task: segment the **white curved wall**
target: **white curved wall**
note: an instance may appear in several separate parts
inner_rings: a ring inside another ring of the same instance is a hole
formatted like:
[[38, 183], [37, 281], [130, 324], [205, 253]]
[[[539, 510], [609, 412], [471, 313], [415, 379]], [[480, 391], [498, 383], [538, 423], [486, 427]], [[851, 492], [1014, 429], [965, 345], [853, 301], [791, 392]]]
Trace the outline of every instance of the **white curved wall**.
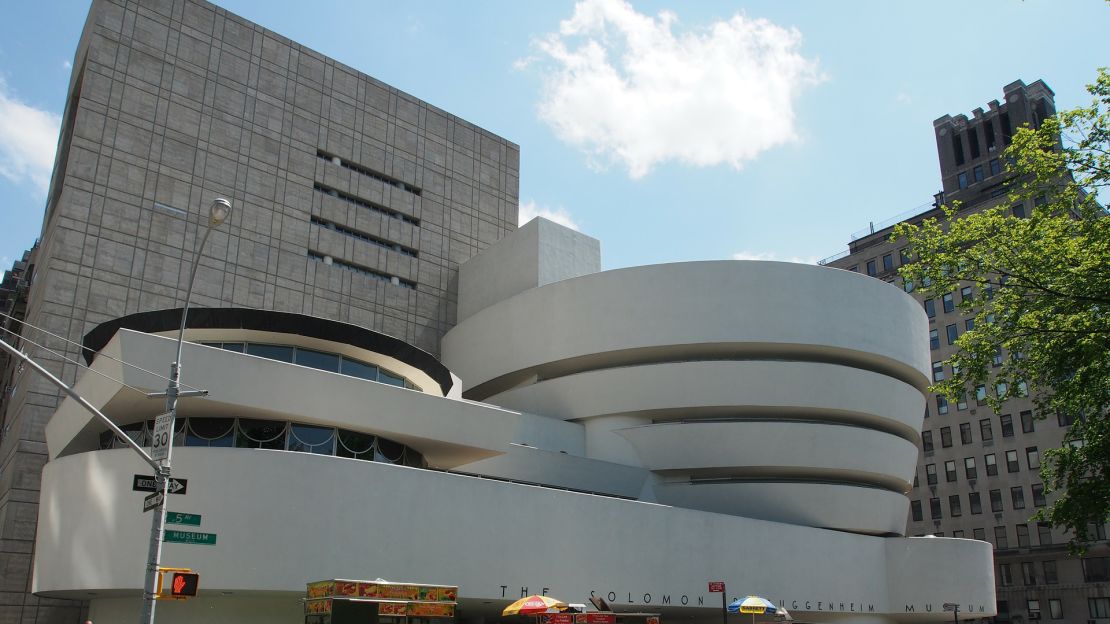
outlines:
[[[471, 619], [487, 611], [491, 618], [524, 588], [579, 602], [593, 593], [616, 595], [623, 610], [662, 611], [665, 617], [709, 623], [720, 621], [719, 598], [706, 592], [706, 580], [724, 580], [732, 592], [762, 594], [785, 604], [800, 621], [863, 621], [870, 617], [889, 622], [919, 618], [940, 623], [952, 620], [939, 606], [948, 601], [983, 606], [989, 616], [995, 603], [990, 544], [968, 540], [882, 538], [547, 489], [356, 460], [277, 451], [185, 447], [174, 452], [174, 474], [190, 480], [186, 496], [171, 496], [169, 509], [202, 515], [200, 527], [173, 527], [217, 534], [217, 546], [165, 544], [162, 565], [194, 568], [201, 573], [202, 598], [185, 605], [159, 604], [158, 619], [170, 623], [197, 621], [201, 605], [222, 609], [204, 621], [296, 622], [306, 581], [328, 578], [374, 578], [460, 585], [460, 607]], [[93, 611], [107, 616], [127, 611], [117, 602], [126, 598], [138, 608], [150, 517], [140, 511], [144, 493], [131, 491], [131, 476], [144, 467], [129, 449], [81, 453], [52, 460], [44, 469], [33, 591], [45, 597], [93, 598]], [[218, 601], [254, 600], [261, 596], [283, 606], [285, 615], [219, 606]], [[906, 618], [905, 605], [915, 605], [915, 616]], [[920, 570], [944, 570], [925, 578]]]
[[921, 389], [929, 384], [929, 363], [926, 316], [914, 299], [881, 281], [848, 271], [791, 263], [743, 261], [715, 261], [643, 266], [591, 274], [532, 289], [490, 306], [459, 323], [442, 341], [444, 362], [463, 379], [465, 388], [472, 388], [499, 377], [567, 359], [637, 349], [686, 345], [857, 359], [872, 366], [891, 369]]
[[813, 527], [834, 529], [881, 535], [900, 535], [904, 533], [909, 502], [904, 495], [886, 490], [830, 483], [773, 482], [737, 482], [692, 484], [686, 483], [664, 483], [656, 485], [655, 493], [660, 503], [732, 515], [771, 520]]
[[[628, 439], [644, 459], [644, 467], [654, 471], [693, 471], [709, 477], [714, 469], [729, 468], [749, 469], [747, 475], [758, 475], [761, 468], [774, 467], [782, 474], [822, 473], [907, 492], [912, 485], [917, 449], [913, 443], [890, 434], [860, 427], [824, 424], [819, 422], [741, 421], [668, 422], [615, 430], [619, 434]], [[855, 447], [869, 449], [866, 453], [844, 454], [841, 449]]]
[[[921, 428], [926, 399], [915, 387], [891, 377], [852, 367], [825, 363], [769, 360], [725, 361], [687, 361], [619, 367], [563, 376], [512, 389], [489, 397], [487, 401], [504, 407], [569, 420], [595, 415], [672, 410], [686, 412], [724, 408], [733, 413], [742, 411], [813, 416], [818, 413], [894, 431], [908, 438], [915, 438]], [[739, 405], [736, 397], [744, 397]]]
[[588, 457], [649, 468], [659, 476], [651, 499], [695, 509], [874, 534], [903, 533], [924, 408], [929, 369], [926, 314], [910, 296], [880, 281], [846, 271], [789, 263], [728, 261], [646, 266], [581, 276], [529, 290], [479, 310], [448, 333], [443, 342], [444, 360], [463, 379], [464, 391], [498, 405], [583, 424]]

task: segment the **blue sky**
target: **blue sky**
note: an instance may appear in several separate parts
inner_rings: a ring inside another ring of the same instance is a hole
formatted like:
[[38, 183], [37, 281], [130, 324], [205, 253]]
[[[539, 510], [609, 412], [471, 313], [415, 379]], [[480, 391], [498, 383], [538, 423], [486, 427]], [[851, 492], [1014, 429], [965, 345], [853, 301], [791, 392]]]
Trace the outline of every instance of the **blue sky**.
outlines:
[[[1001, 96], [1004, 84], [1044, 79], [1056, 93], [1058, 109], [1089, 103], [1083, 86], [1094, 79], [1096, 66], [1110, 64], [1110, 6], [1101, 0], [851, 1], [563, 1], [407, 2], [225, 0], [224, 7], [507, 138], [521, 145], [521, 203], [528, 211], [558, 216], [601, 240], [604, 268], [673, 261], [748, 258], [811, 261], [843, 251], [852, 233], [928, 202], [940, 186], [931, 121], [944, 114], [968, 113]], [[5, 269], [39, 234], [44, 206], [44, 192], [75, 47], [89, 6], [85, 1], [54, 0], [47, 2], [5, 2], [0, 9], [0, 261]]]

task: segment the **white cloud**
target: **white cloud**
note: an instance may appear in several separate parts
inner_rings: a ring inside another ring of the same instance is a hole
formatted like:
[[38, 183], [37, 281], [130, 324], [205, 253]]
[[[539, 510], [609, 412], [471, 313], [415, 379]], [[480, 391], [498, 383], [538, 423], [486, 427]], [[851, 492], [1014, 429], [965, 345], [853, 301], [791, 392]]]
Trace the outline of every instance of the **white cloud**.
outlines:
[[63, 68], [67, 71], [71, 70], [72, 68], [72, 64], [69, 60], [65, 60], [64, 62], [63, 60]]
[[[815, 62], [800, 55], [801, 33], [738, 13], [695, 32], [673, 32], [679, 18], [666, 10], [655, 17], [639, 13], [625, 0], [579, 0], [571, 18], [560, 23], [559, 30], [536, 41], [547, 62], [542, 64], [544, 88], [538, 115], [553, 128], [559, 138], [587, 152], [592, 164], [603, 166], [614, 162], [626, 168], [632, 178], [644, 177], [657, 164], [671, 160], [696, 166], [726, 164], [738, 169], [765, 150], [797, 139], [793, 104], [803, 89], [824, 80]], [[530, 66], [530, 60], [518, 61], [517, 67]]]
[[817, 256], [791, 256], [781, 257], [775, 252], [756, 252], [745, 250], [733, 254], [732, 260], [747, 260], [776, 261], [809, 264], [816, 264], [819, 259]]
[[519, 208], [518, 219], [518, 226], [522, 226], [536, 217], [543, 217], [554, 222], [579, 232], [579, 226], [575, 223], [570, 215], [564, 208], [560, 207], [556, 209], [543, 208], [537, 205], [532, 199], [521, 204]]
[[60, 123], [60, 117], [52, 112], [35, 108], [20, 101], [9, 93], [5, 83], [0, 79], [0, 175], [16, 182], [29, 180], [41, 191], [45, 193], [52, 171]]

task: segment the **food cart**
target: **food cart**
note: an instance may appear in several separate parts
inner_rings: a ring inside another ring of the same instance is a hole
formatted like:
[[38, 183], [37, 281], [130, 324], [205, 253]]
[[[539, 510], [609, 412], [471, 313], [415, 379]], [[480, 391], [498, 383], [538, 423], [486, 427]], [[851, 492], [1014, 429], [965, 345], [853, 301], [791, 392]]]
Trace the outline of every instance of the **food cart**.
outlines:
[[305, 624], [454, 624], [458, 587], [451, 586], [388, 582], [383, 580], [363, 581], [333, 579], [308, 583], [306, 597], [304, 602]]

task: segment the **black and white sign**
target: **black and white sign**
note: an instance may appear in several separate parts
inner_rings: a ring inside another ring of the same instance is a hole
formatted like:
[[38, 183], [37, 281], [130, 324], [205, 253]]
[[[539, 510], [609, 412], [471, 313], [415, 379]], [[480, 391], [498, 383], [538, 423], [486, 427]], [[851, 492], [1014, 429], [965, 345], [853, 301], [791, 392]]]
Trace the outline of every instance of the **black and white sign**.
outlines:
[[156, 418], [153, 433], [151, 456], [154, 460], [159, 461], [165, 460], [169, 455], [174, 415], [173, 413], [165, 413], [160, 415]]
[[[151, 475], [134, 475], [133, 482], [133, 491], [156, 492], [155, 476]], [[169, 486], [169, 493], [174, 494], [186, 494], [187, 486], [187, 479], [179, 478], [171, 478]]]
[[164, 497], [161, 492], [155, 492], [144, 498], [143, 507], [143, 511], [144, 513], [160, 506]]

